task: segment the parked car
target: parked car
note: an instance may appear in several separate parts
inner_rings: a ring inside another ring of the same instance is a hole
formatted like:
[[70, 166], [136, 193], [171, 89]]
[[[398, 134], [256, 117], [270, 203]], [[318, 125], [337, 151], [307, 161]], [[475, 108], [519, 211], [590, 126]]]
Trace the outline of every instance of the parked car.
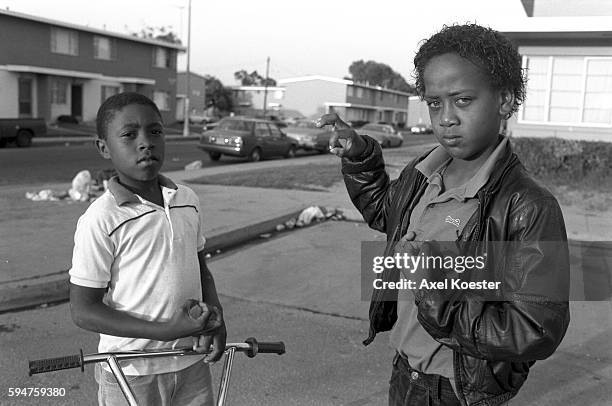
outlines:
[[296, 140], [299, 148], [306, 150], [314, 150], [320, 153], [327, 153], [329, 150], [329, 140], [332, 134], [331, 130], [323, 128], [318, 128], [312, 120], [299, 120], [294, 124], [289, 126], [285, 129], [287, 136]]
[[201, 135], [198, 148], [208, 152], [212, 160], [217, 161], [224, 155], [246, 157], [251, 161], [258, 161], [266, 157], [275, 156], [294, 157], [298, 147], [297, 142], [285, 134], [272, 121], [241, 116], [222, 118], [213, 129], [206, 131]]
[[18, 147], [28, 147], [31, 145], [33, 136], [45, 136], [47, 132], [47, 127], [44, 119], [34, 118], [4, 118], [0, 120], [0, 147], [4, 147], [9, 142], [15, 142]]
[[348, 121], [348, 123], [352, 128], [357, 129], [369, 123], [369, 121], [365, 120], [352, 120]]
[[367, 135], [375, 139], [383, 148], [392, 147], [398, 147], [402, 145], [403, 141], [403, 137], [401, 133], [390, 124], [378, 124], [370, 123], [365, 125], [358, 130], [359, 134]]
[[433, 130], [431, 126], [423, 123], [418, 123], [410, 128], [410, 132], [413, 134], [429, 134], [433, 133]]

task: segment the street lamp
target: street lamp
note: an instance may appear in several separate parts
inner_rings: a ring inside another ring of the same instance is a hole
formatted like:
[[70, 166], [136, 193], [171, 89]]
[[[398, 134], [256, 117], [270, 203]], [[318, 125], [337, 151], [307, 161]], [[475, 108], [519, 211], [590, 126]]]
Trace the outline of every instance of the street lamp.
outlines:
[[190, 44], [191, 16], [191, 0], [188, 0], [188, 14], [187, 35], [186, 76], [186, 91], [184, 103], [184, 113], [183, 117], [184, 121], [183, 132], [183, 136], [186, 137], [190, 135], [189, 126], [190, 97]]

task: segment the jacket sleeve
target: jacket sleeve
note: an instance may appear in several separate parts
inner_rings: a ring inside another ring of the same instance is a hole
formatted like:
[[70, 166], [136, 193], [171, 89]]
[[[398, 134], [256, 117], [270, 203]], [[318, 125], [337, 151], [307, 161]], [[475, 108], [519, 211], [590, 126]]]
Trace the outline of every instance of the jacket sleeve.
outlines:
[[569, 324], [569, 255], [565, 228], [560, 208], [554, 197], [546, 197], [522, 206], [509, 215], [509, 229], [513, 230], [509, 238], [518, 243], [510, 256], [494, 262], [504, 268], [502, 281], [509, 289], [504, 296], [494, 302], [477, 293], [458, 290], [421, 290], [416, 292], [415, 301], [418, 308], [418, 320], [433, 338], [457, 351], [482, 359], [512, 361], [528, 361], [544, 359], [550, 356], [560, 344]]
[[351, 161], [345, 158], [342, 159], [342, 172], [347, 190], [352, 201], [370, 227], [378, 231], [386, 232], [386, 229], [389, 207], [397, 181], [390, 182], [389, 176], [386, 172], [381, 148], [375, 140], [366, 136], [367, 146], [365, 151], [360, 160]]

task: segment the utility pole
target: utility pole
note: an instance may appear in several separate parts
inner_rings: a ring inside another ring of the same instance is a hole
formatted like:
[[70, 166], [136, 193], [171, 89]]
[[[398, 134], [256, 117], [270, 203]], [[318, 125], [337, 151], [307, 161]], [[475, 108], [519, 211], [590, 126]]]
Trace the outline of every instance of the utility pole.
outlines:
[[190, 43], [191, 18], [191, 0], [188, 0], [188, 14], [187, 35], [186, 76], [186, 93], [184, 103], [184, 117], [183, 136], [186, 137], [190, 135], [189, 124], [190, 98], [190, 54], [191, 48]]
[[264, 87], [264, 93], [263, 112], [263, 116], [264, 120], [266, 118], [267, 108], [267, 91], [269, 75], [269, 71], [270, 57], [267, 57], [266, 69], [266, 73]]

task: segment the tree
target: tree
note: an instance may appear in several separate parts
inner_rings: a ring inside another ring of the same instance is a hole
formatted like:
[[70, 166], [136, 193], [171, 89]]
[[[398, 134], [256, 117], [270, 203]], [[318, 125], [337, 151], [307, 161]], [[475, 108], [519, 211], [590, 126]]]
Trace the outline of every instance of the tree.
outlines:
[[250, 73], [245, 70], [240, 70], [233, 73], [236, 80], [240, 81], [241, 85], [246, 86], [276, 86], [277, 82], [271, 78], [266, 79], [266, 78], [261, 76], [256, 70]]
[[170, 43], [175, 44], [181, 45], [182, 43], [175, 32], [173, 32], [172, 26], [162, 26], [158, 27], [146, 26], [137, 32], [133, 32], [132, 35], [136, 37], [147, 39], [151, 39], [158, 40]]
[[413, 85], [408, 84], [404, 78], [400, 74], [396, 72], [388, 65], [370, 60], [371, 61], [364, 62], [363, 60], [353, 61], [349, 68], [349, 72], [351, 75], [351, 79], [356, 82], [366, 82], [373, 86], [379, 86], [408, 93], [415, 93], [415, 89]]
[[213, 76], [209, 75], [204, 75], [206, 89], [205, 102], [207, 107], [212, 106], [216, 111], [223, 112], [229, 112], [233, 110], [233, 99], [231, 90], [225, 87], [220, 80]]

